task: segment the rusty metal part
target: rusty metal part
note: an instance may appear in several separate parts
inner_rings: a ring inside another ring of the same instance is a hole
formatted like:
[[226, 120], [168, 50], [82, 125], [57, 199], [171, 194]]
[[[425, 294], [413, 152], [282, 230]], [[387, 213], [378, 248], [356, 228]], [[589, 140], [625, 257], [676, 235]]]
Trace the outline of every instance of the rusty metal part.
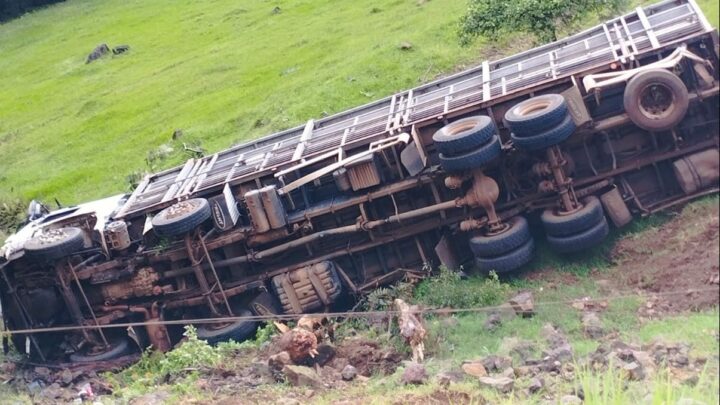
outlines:
[[100, 285], [100, 290], [105, 301], [111, 304], [120, 300], [136, 297], [142, 297], [156, 295], [156, 285], [160, 278], [157, 272], [152, 267], [143, 267], [138, 270], [131, 278], [118, 282], [109, 283]]
[[277, 229], [285, 227], [287, 223], [287, 217], [285, 209], [279, 197], [275, 186], [267, 186], [260, 189], [260, 196], [264, 212], [271, 229]]
[[453, 190], [461, 188], [463, 183], [468, 179], [472, 178], [472, 174], [467, 173], [460, 175], [449, 175], [445, 177], [444, 183], [446, 187]]
[[471, 207], [481, 206], [487, 213], [488, 219], [489, 232], [496, 232], [501, 231], [504, 227], [496, 213], [495, 204], [499, 196], [499, 188], [497, 183], [493, 178], [486, 176], [481, 170], [473, 170], [473, 184], [465, 196], [461, 200], [461, 205], [467, 205]]
[[156, 301], [152, 305], [149, 310], [143, 307], [130, 307], [129, 311], [143, 314], [146, 323], [145, 325], [147, 334], [153, 348], [162, 352], [168, 352], [172, 347], [166, 324], [161, 323], [159, 307]]
[[103, 342], [105, 347], [108, 347], [109, 345], [108, 341], [103, 331], [99, 324], [95, 313], [90, 303], [79, 279], [72, 265], [68, 259], [67, 265], [76, 283], [76, 285], [81, 294], [94, 322], [98, 327], [97, 331], [101, 338]]
[[538, 192], [543, 193], [553, 193], [558, 191], [556, 185], [553, 181], [549, 180], [543, 180], [538, 183]]
[[581, 207], [574, 195], [572, 188], [572, 180], [566, 176], [563, 167], [566, 164], [562, 158], [562, 153], [558, 145], [555, 145], [547, 148], [546, 152], [557, 190], [561, 200], [561, 204], [562, 208], [561, 213], [569, 213], [574, 212]]
[[204, 273], [204, 270], [201, 261], [197, 256], [196, 249], [192, 240], [192, 236], [189, 232], [184, 238], [188, 255], [190, 259], [192, 268], [201, 291], [207, 298], [207, 302], [211, 312], [215, 315], [220, 315], [209, 295], [213, 291], [211, 291]]
[[[66, 269], [67, 263], [62, 261], [61, 261], [56, 264], [55, 269], [57, 279], [61, 294], [64, 300], [69, 313], [74, 322], [78, 325], [84, 325], [84, 318], [78, 302], [66, 280]], [[94, 342], [90, 334], [84, 329], [82, 330], [83, 335], [88, 342]]]

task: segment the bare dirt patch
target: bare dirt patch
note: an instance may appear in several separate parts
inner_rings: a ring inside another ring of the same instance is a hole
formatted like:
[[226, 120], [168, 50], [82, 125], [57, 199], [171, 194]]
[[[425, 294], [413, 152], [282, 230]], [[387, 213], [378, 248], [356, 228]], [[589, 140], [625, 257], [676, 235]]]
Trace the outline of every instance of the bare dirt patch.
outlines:
[[699, 204], [687, 207], [683, 213], [660, 228], [647, 231], [637, 236], [629, 237], [619, 241], [613, 249], [612, 256], [617, 263], [611, 278], [617, 289], [625, 291], [635, 289], [649, 296], [647, 303], [641, 310], [642, 315], [653, 317], [666, 313], [700, 310], [718, 305], [718, 276], [720, 269], [719, 220], [719, 212], [717, 204]]

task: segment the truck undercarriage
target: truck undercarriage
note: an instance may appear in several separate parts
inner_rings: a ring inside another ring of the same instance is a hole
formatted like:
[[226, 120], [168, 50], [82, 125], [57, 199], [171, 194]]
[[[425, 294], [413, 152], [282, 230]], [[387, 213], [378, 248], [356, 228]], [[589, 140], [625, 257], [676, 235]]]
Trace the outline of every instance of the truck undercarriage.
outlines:
[[[533, 258], [536, 238], [546, 236], [550, 248], [562, 253], [581, 252], [604, 241], [611, 226], [621, 227], [638, 217], [718, 191], [720, 134], [718, 128], [718, 37], [693, 1], [666, 1], [631, 13], [561, 41], [463, 72], [358, 108], [235, 147], [146, 178], [131, 195], [112, 198], [107, 216], [91, 209], [49, 214], [36, 220], [7, 243], [0, 262], [0, 299], [15, 347], [41, 360], [99, 361], [115, 358], [131, 350], [127, 329], [102, 327], [130, 322], [146, 322], [129, 333], [138, 346], [168, 351], [180, 338], [182, 320], [226, 317], [227, 322], [198, 325], [198, 335], [212, 342], [251, 337], [260, 316], [322, 311], [409, 274], [423, 274], [442, 265], [452, 269], [475, 267], [481, 271], [511, 272], [521, 268]], [[80, 330], [30, 333], [31, 329], [82, 326]]]

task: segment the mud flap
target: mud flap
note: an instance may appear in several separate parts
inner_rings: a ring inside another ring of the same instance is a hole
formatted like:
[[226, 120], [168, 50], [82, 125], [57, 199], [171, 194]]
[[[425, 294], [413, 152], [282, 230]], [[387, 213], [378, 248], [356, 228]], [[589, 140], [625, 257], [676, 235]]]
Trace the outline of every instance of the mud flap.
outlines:
[[561, 93], [567, 104], [568, 110], [577, 128], [579, 128], [592, 121], [592, 119], [586, 107], [579, 89], [576, 84], [575, 85]]
[[414, 176], [420, 173], [425, 167], [425, 162], [415, 141], [411, 141], [402, 151], [400, 154], [400, 159], [402, 164], [411, 176]]
[[443, 235], [439, 242], [435, 246], [434, 250], [442, 265], [451, 270], [459, 270], [463, 264], [472, 260], [472, 256], [468, 248], [462, 252], [457, 248], [460, 246], [467, 246], [466, 241], [462, 241], [460, 237], [456, 235]]

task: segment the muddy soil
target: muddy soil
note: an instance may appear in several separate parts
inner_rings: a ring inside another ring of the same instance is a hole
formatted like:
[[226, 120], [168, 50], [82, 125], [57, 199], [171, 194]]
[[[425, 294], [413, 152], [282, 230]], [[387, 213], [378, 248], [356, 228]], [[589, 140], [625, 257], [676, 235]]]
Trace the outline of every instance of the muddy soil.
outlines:
[[683, 214], [657, 229], [643, 233], [636, 237], [625, 238], [615, 245], [612, 256], [617, 263], [615, 274], [610, 278], [617, 289], [622, 291], [639, 290], [648, 296], [647, 302], [642, 310], [644, 315], [652, 317], [665, 313], [674, 313], [686, 311], [696, 311], [718, 305], [718, 277], [720, 273], [719, 214], [718, 205], [705, 204], [687, 207], [688, 210], [697, 210], [691, 215]]

